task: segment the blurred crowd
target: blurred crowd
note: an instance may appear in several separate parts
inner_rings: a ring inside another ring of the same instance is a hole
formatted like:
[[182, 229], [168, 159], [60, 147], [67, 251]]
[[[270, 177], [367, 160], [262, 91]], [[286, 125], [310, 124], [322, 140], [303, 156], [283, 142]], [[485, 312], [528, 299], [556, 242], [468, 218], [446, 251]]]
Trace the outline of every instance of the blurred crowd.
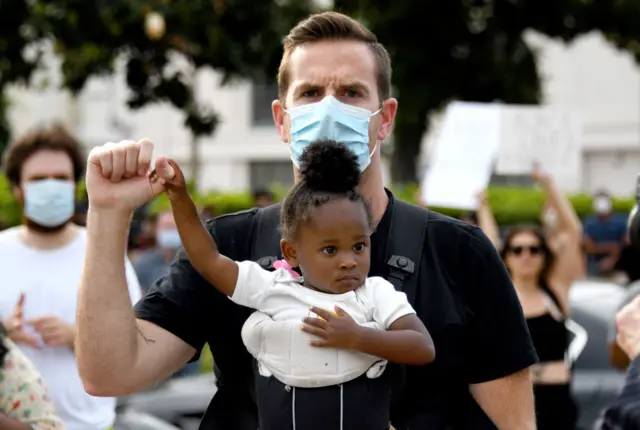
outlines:
[[[558, 260], [553, 263], [567, 268], [573, 275], [573, 279], [580, 279], [586, 277], [610, 280], [623, 285], [629, 285], [640, 279], [640, 250], [631, 246], [628, 234], [628, 221], [629, 213], [615, 212], [613, 204], [613, 197], [604, 189], [593, 194], [592, 213], [583, 219], [579, 218], [565, 194], [560, 192], [552, 176], [543, 172], [542, 167], [534, 163], [532, 179], [545, 193], [545, 203], [539, 215], [539, 221], [535, 226], [526, 226], [545, 239], [544, 245]], [[504, 250], [509, 240], [509, 236], [518, 230], [522, 230], [525, 226], [505, 226], [497, 223], [486, 192], [480, 192], [477, 199], [477, 210], [464, 213], [459, 217], [462, 221], [476, 225], [482, 229], [498, 250]], [[532, 254], [525, 249], [516, 254], [526, 256]], [[428, 202], [421, 202], [424, 207], [428, 207]], [[534, 249], [533, 253], [542, 251]]]

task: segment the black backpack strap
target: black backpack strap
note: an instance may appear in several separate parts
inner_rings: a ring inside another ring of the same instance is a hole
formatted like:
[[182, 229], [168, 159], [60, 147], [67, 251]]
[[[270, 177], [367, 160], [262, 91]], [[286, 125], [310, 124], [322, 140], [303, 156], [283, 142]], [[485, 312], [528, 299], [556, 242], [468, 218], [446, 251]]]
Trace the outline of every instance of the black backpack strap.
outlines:
[[280, 244], [281, 234], [279, 230], [280, 210], [280, 205], [276, 204], [258, 210], [256, 214], [257, 219], [254, 225], [253, 238], [253, 242], [251, 252], [251, 260], [257, 262], [266, 270], [273, 270], [273, 263], [281, 258]]
[[417, 287], [418, 273], [421, 265], [428, 224], [429, 210], [415, 206], [400, 200], [395, 200], [393, 204], [391, 224], [387, 241], [387, 251], [389, 271], [388, 279], [398, 291], [403, 291], [412, 305], [414, 305]]

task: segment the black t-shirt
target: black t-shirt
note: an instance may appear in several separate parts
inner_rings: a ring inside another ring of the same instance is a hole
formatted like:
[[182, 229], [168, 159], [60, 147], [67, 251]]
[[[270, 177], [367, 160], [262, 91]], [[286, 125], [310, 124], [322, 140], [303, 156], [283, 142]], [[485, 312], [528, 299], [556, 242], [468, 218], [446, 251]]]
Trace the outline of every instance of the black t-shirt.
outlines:
[[[496, 429], [470, 396], [468, 385], [501, 378], [532, 365], [537, 359], [520, 305], [510, 278], [495, 248], [479, 228], [436, 213], [430, 212], [414, 307], [433, 337], [436, 350], [436, 360], [426, 367], [406, 367], [404, 391], [391, 412], [396, 428], [441, 430], [448, 429]], [[241, 403], [245, 404], [240, 414], [256, 413], [250, 395], [253, 360], [242, 343], [240, 332], [243, 323], [253, 310], [236, 305], [204, 280], [189, 263], [185, 253], [181, 251], [171, 266], [169, 274], [156, 282], [149, 292], [135, 307], [137, 317], [151, 322], [169, 331], [200, 351], [208, 341], [220, 373], [218, 399], [223, 391], [235, 400], [226, 404], [234, 407], [218, 408], [219, 421], [229, 421], [232, 409]], [[250, 260], [257, 209], [222, 216], [206, 224], [221, 253], [237, 261]], [[372, 238], [371, 276], [388, 276], [386, 252], [394, 197], [390, 194], [390, 203]]]

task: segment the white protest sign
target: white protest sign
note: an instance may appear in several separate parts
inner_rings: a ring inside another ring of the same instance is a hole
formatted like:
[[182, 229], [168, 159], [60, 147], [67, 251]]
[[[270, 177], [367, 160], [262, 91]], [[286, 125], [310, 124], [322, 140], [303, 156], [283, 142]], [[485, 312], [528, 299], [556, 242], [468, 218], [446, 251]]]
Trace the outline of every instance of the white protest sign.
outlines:
[[500, 147], [495, 171], [500, 174], [527, 174], [531, 172], [534, 159], [539, 161], [543, 169], [552, 175], [560, 188], [566, 191], [573, 191], [580, 188], [582, 159], [582, 129], [583, 125], [580, 117], [575, 112], [543, 106], [529, 106], [503, 105], [501, 109], [501, 116]]
[[472, 210], [477, 208], [477, 194], [487, 187], [500, 143], [500, 105], [454, 102], [449, 105], [445, 114], [443, 127], [431, 158], [430, 164], [422, 184], [422, 201], [429, 206], [455, 208]]

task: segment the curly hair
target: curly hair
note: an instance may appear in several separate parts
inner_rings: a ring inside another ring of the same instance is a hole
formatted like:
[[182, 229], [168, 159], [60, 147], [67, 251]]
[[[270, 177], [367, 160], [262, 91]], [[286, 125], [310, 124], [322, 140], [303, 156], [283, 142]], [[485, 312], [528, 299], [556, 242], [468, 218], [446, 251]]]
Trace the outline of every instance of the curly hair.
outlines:
[[303, 223], [307, 222], [313, 209], [335, 200], [342, 199], [362, 203], [365, 209], [369, 226], [372, 227], [372, 214], [370, 204], [357, 190], [357, 186], [360, 180], [361, 174], [356, 156], [343, 144], [330, 140], [320, 140], [312, 143], [305, 149], [301, 157], [300, 170], [301, 181], [296, 184], [285, 197], [281, 209], [280, 228], [284, 238], [291, 240], [296, 238], [297, 228]]

